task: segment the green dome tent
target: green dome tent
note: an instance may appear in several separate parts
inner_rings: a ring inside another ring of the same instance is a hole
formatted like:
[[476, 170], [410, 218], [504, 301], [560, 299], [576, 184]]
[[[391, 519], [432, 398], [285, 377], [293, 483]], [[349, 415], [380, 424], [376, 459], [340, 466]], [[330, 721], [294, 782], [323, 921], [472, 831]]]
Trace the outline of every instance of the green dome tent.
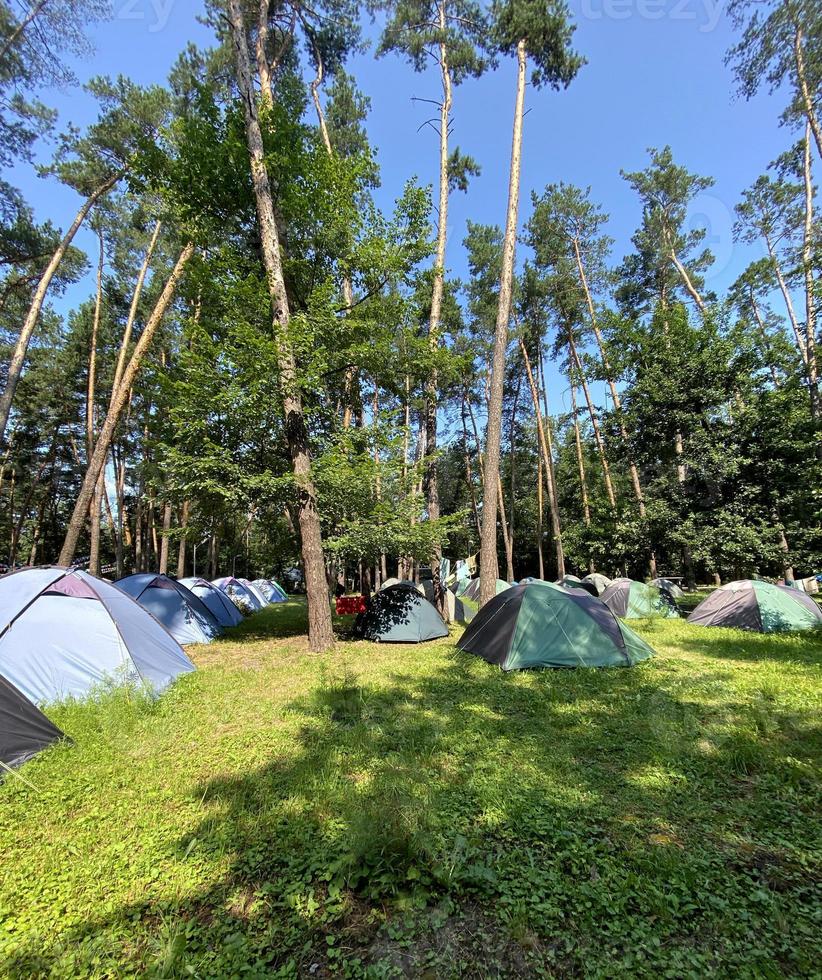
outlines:
[[655, 586], [625, 578], [615, 579], [599, 598], [614, 614], [622, 618], [646, 618], [653, 617], [676, 618], [678, 614], [674, 600]]
[[[479, 577], [472, 580], [463, 594], [467, 598], [477, 602], [479, 601], [480, 591], [480, 579]], [[509, 583], [500, 579], [495, 579], [495, 594], [498, 595], [506, 590], [510, 587]]]
[[377, 642], [422, 642], [448, 636], [448, 629], [435, 607], [414, 587], [395, 585], [374, 594], [369, 601], [368, 610], [358, 615], [354, 628], [355, 636]]
[[694, 609], [687, 621], [696, 625], [729, 627], [756, 631], [766, 633], [809, 629], [822, 626], [822, 610], [810, 596], [796, 589], [755, 580], [743, 580], [726, 584], [715, 590]]
[[569, 590], [550, 583], [535, 583], [515, 586], [497, 596], [483, 607], [458, 642], [458, 648], [475, 654], [507, 671], [532, 667], [576, 667], [631, 666], [654, 655], [654, 651], [598, 600], [583, 590]]

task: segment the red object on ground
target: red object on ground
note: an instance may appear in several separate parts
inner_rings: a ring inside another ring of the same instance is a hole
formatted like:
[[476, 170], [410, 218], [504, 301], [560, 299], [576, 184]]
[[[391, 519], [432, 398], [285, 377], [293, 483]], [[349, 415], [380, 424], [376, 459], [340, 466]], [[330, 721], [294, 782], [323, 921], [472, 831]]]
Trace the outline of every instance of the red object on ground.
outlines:
[[342, 596], [336, 598], [336, 611], [337, 615], [355, 615], [365, 611], [367, 607], [367, 599], [362, 595], [355, 595], [351, 596]]

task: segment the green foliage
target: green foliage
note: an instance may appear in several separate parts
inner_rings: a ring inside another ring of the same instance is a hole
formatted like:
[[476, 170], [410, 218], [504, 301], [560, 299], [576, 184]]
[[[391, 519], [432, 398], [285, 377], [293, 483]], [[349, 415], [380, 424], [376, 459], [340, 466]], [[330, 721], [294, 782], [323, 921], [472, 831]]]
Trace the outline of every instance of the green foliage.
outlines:
[[490, 10], [491, 29], [490, 34], [492, 50], [498, 54], [514, 56], [520, 42], [524, 42], [526, 54], [532, 63], [531, 83], [536, 89], [546, 85], [557, 90], [568, 86], [586, 61], [570, 47], [576, 26], [571, 23], [569, 7], [563, 0], [493, 0]]

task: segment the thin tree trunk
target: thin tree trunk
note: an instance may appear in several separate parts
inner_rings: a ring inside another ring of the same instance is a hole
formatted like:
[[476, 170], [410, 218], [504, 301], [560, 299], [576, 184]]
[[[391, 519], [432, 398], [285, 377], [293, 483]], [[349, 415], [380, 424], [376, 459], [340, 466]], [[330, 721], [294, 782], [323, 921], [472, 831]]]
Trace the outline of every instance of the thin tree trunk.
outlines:
[[463, 393], [461, 412], [461, 419], [463, 432], [464, 446], [464, 456], [466, 471], [466, 477], [471, 498], [473, 516], [478, 536], [481, 530], [481, 525], [475, 488], [473, 482], [473, 475], [468, 444], [468, 433], [466, 421], [466, 409], [465, 405], [466, 399], [465, 393]]
[[162, 533], [160, 547], [159, 570], [160, 574], [167, 574], [168, 570], [169, 538], [169, 533], [171, 529], [171, 523], [172, 509], [170, 501], [166, 500], [163, 506], [163, 512]]
[[681, 278], [687, 292], [694, 302], [703, 318], [707, 310], [703, 298], [693, 284], [686, 269], [679, 259], [674, 249], [671, 249], [670, 254], [671, 259]]
[[0, 49], [0, 63], [4, 62], [9, 52], [30, 23], [32, 23], [46, 5], [49, 0], [38, 0], [28, 12], [5, 41]]
[[574, 431], [575, 445], [580, 482], [583, 517], [586, 527], [590, 527], [591, 521], [590, 507], [581, 436], [579, 426], [575, 384], [570, 378], [570, 389]]
[[244, 107], [251, 175], [257, 208], [259, 232], [272, 309], [272, 324], [278, 351], [278, 363], [283, 399], [286, 437], [299, 495], [299, 519], [308, 604], [309, 646], [315, 652], [323, 652], [333, 647], [334, 639], [327, 583], [325, 576], [321, 528], [315, 488], [311, 476], [308, 436], [299, 389], [295, 359], [287, 337], [290, 314], [280, 254], [280, 243], [251, 73], [246, 30], [240, 0], [226, 0], [235, 56], [237, 81]]
[[[90, 344], [86, 408], [86, 440], [87, 452], [86, 459], [90, 461], [93, 451], [96, 427], [96, 413], [95, 409], [97, 349], [102, 309], [102, 283], [105, 253], [103, 235], [98, 230], [99, 244], [99, 254], [96, 283], [96, 295]], [[90, 508], [90, 537], [89, 570], [92, 575], [100, 576], [100, 538], [102, 495], [104, 488], [104, 470], [97, 483]]]
[[517, 46], [517, 83], [513, 127], [506, 228], [504, 235], [499, 300], [495, 331], [485, 452], [485, 465], [480, 564], [480, 607], [495, 596], [497, 506], [493, 493], [487, 489], [499, 485], [501, 426], [501, 417], [509, 320], [511, 313], [520, 185], [522, 138], [527, 56], [525, 41], [521, 40]]
[[185, 269], [194, 252], [194, 244], [188, 243], [183, 249], [150, 316], [147, 321], [117, 388], [113, 390], [109, 410], [100, 432], [75, 505], [58, 561], [59, 565], [69, 565], [73, 559], [82, 525], [111, 445], [116, 428], [125, 407], [131, 387], [136, 378], [151, 341], [169, 306]]
[[[817, 421], [820, 415], [817, 359], [816, 350], [816, 302], [813, 262], [814, 233], [813, 224], [813, 195], [814, 191], [811, 172], [811, 125], [809, 121], [806, 125], [803, 158], [803, 177], [805, 197], [805, 213], [803, 233], [802, 262], [805, 291], [806, 312], [805, 333], [805, 348], [807, 356], [807, 373], [809, 386], [811, 414]], [[822, 455], [822, 444], [817, 449], [817, 456]]]
[[576, 370], [586, 403], [602, 467], [607, 496], [612, 510], [616, 510], [616, 499], [605, 449], [598, 418], [590, 393], [586, 379], [573, 337], [573, 330], [569, 327], [567, 332], [569, 348], [571, 355], [572, 364]]
[[543, 487], [543, 464], [541, 451], [538, 450], [537, 457], [538, 466], [537, 479], [537, 541], [538, 563], [538, 578], [545, 579], [544, 568], [543, 543], [543, 520], [544, 510]]
[[140, 494], [136, 502], [135, 511], [134, 554], [134, 570], [136, 574], [143, 571], [143, 532], [142, 528], [143, 508], [142, 494]]
[[802, 44], [803, 38], [801, 26], [796, 23], [794, 37], [794, 54], [800, 91], [807, 118], [808, 125], [812, 130], [819, 155], [822, 159], [822, 129], [816, 112], [807, 81], [804, 53]]
[[782, 566], [783, 570], [783, 576], [786, 581], [795, 579], [794, 570], [790, 558], [790, 550], [784, 527], [779, 514], [777, 506], [774, 504], [772, 511], [772, 520], [775, 528], [777, 529], [779, 537], [779, 546], [783, 556]]
[[553, 465], [552, 453], [548, 445], [538, 393], [526, 347], [524, 341], [520, 337], [520, 345], [527, 378], [533, 402], [540, 448], [542, 453], [546, 482], [548, 493], [552, 527], [552, 532], [556, 555], [557, 577], [561, 578], [565, 573], [564, 547], [563, 546], [561, 524]]
[[180, 524], [181, 532], [179, 540], [179, 545], [177, 563], [177, 579], [185, 578], [186, 564], [186, 531], [189, 519], [190, 501], [187, 499], [183, 501], [180, 518]]
[[776, 278], [787, 309], [789, 319], [805, 369], [807, 369], [808, 356], [804, 340], [794, 308], [791, 296], [780, 267], [776, 253], [769, 236], [764, 234], [764, 239], [769, 256], [771, 260]]
[[79, 228], [96, 202], [121, 179], [125, 171], [120, 171], [103, 182], [87, 199], [79, 210], [73, 222], [50, 259], [34, 293], [30, 307], [23, 324], [8, 367], [7, 381], [5, 389], [0, 397], [0, 441], [4, 438], [14, 396], [22, 371], [30, 341], [36, 326], [51, 282]]

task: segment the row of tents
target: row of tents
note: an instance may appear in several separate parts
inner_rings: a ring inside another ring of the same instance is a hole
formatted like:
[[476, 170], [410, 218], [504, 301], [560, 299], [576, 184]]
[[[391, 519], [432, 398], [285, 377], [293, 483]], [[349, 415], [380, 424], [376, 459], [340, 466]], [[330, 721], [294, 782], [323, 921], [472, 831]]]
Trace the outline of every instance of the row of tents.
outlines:
[[246, 614], [287, 598], [283, 590], [274, 581], [227, 578], [210, 582], [199, 577], [180, 581], [158, 574], [137, 574], [112, 583], [80, 570], [55, 567], [24, 568], [0, 577], [0, 763], [4, 767], [20, 764], [63, 735], [39, 708], [71, 697], [80, 698], [111, 685], [136, 684], [158, 695], [178, 676], [196, 669], [182, 648], [185, 644], [210, 642], [227, 627], [237, 625]]

